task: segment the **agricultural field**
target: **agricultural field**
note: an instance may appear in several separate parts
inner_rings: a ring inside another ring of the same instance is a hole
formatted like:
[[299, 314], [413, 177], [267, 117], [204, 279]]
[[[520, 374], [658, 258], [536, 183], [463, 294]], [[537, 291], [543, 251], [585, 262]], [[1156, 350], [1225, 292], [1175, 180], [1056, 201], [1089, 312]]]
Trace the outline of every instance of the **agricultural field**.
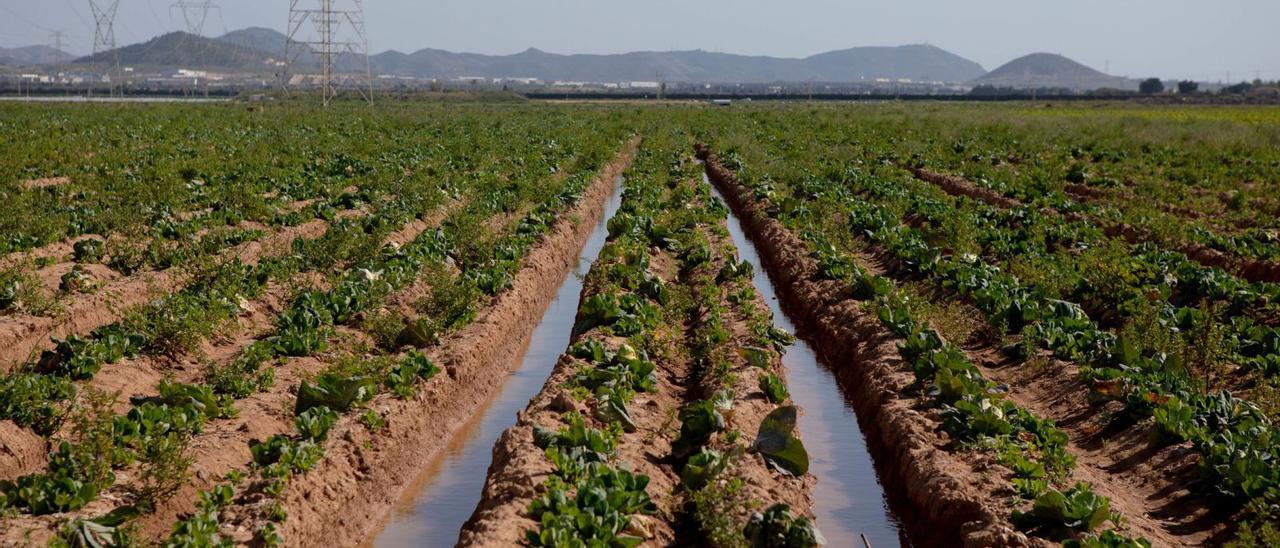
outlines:
[[[1280, 109], [1089, 104], [825, 104], [733, 105], [402, 101], [327, 109], [289, 100], [278, 104], [0, 106], [0, 545], [111, 546], [333, 545], [594, 546], [1103, 546], [1277, 545], [1280, 513], [1280, 200]], [[414, 515], [435, 503], [458, 508], [447, 520]], [[440, 486], [445, 476], [465, 484], [465, 498]], [[471, 454], [465, 475], [448, 462]]]

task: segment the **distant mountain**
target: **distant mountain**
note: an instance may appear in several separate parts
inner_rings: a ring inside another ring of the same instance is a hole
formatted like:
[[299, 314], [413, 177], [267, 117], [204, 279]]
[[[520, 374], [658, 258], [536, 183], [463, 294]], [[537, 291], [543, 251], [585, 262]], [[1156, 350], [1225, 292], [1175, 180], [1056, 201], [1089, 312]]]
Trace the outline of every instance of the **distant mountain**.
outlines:
[[[392, 50], [369, 57], [374, 73], [426, 78], [483, 77], [535, 78], [546, 81], [583, 81], [596, 82], [647, 81], [737, 83], [800, 82], [807, 81], [841, 83], [872, 81], [882, 78], [922, 81], [967, 82], [985, 73], [979, 64], [927, 44], [895, 47], [865, 47], [829, 52], [802, 59], [739, 55], [701, 51], [641, 52], [610, 55], [562, 55], [531, 49], [516, 54], [495, 56], [426, 49], [408, 54]], [[278, 31], [254, 27], [235, 31], [214, 39], [176, 32], [118, 50], [121, 63], [127, 65], [217, 69], [262, 72], [275, 70], [268, 61], [284, 61], [286, 36]], [[301, 67], [315, 67], [317, 61], [308, 51], [297, 57]], [[339, 56], [339, 69], [358, 68], [351, 56]], [[86, 63], [111, 62], [109, 53], [79, 60]]]
[[216, 39], [220, 41], [244, 48], [266, 53], [279, 58], [283, 58], [285, 54], [285, 45], [287, 38], [284, 34], [274, 30], [260, 27], [252, 27], [230, 32]]
[[[853, 82], [878, 78], [909, 78], [915, 80], [964, 82], [984, 73], [980, 65], [935, 47], [919, 46], [857, 48], [826, 53], [803, 59], [755, 57], [699, 51], [681, 52], [642, 52], [614, 55], [557, 55], [531, 48], [519, 54], [499, 56], [450, 52], [436, 49], [425, 49], [409, 54], [391, 51], [371, 56], [370, 62], [375, 73], [420, 77], [527, 77], [547, 80], [602, 81], [653, 80], [660, 76], [669, 81], [724, 82], [819, 81], [832, 82]], [[254, 27], [228, 33], [217, 40], [284, 58], [286, 35], [271, 29]], [[314, 58], [305, 52], [299, 59], [304, 65], [314, 65]]]
[[39, 65], [56, 63], [60, 60], [66, 62], [75, 59], [75, 55], [46, 46], [38, 45], [16, 48], [0, 48], [0, 64], [11, 65]]
[[532, 49], [513, 55], [499, 56], [450, 52], [428, 48], [411, 54], [392, 51], [370, 57], [374, 72], [419, 77], [527, 77], [550, 81], [650, 81], [660, 79], [673, 82], [753, 83], [782, 81], [855, 82], [884, 78], [923, 81], [965, 82], [984, 73], [981, 65], [932, 46], [913, 45], [897, 47], [866, 47], [830, 52], [801, 59], [749, 56], [701, 51], [639, 52], [611, 55], [559, 55]]
[[1079, 90], [1090, 90], [1102, 88], [1136, 89], [1137, 83], [1126, 78], [1108, 75], [1060, 55], [1045, 53], [1035, 53], [1014, 60], [974, 80], [973, 85], [986, 85], [1019, 89], [1060, 88]]
[[173, 32], [155, 38], [144, 43], [127, 46], [116, 50], [78, 59], [76, 63], [101, 64], [114, 62], [113, 54], [118, 54], [121, 65], [200, 69], [226, 69], [256, 72], [267, 72], [275, 69], [269, 62], [273, 57], [270, 53], [183, 32]]

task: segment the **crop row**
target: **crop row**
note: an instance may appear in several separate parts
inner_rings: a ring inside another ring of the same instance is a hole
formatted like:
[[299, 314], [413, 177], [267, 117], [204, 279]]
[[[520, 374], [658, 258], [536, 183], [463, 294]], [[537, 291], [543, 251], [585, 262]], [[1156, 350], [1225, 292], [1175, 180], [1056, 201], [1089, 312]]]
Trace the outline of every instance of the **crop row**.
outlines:
[[[395, 228], [439, 202], [442, 196], [425, 187], [412, 194], [421, 198], [409, 208], [387, 207], [361, 219], [336, 222], [322, 239], [296, 244], [294, 253], [250, 267], [233, 265], [224, 280], [243, 280], [231, 290], [203, 283], [158, 305], [192, 299], [178, 313], [212, 307], [224, 322], [234, 320], [241, 297], [251, 298], [270, 280], [280, 283], [297, 278], [298, 272], [339, 269], [320, 289], [299, 290], [276, 320], [274, 332], [245, 347], [232, 361], [211, 367], [196, 384], [163, 383], [157, 396], [138, 401], [129, 413], [111, 420], [109, 441], [119, 448], [147, 449], [143, 465], [174, 461], [207, 421], [233, 414], [231, 399], [271, 388], [272, 371], [291, 357], [315, 355], [323, 350], [338, 325], [360, 324], [368, 310], [425, 273], [447, 271], [446, 262], [463, 272], [452, 284], [438, 279], [438, 285], [462, 289], [442, 299], [455, 307], [423, 318], [417, 325], [401, 325], [401, 335], [386, 343], [393, 348], [397, 339], [420, 345], [434, 344], [435, 337], [467, 321], [467, 313], [489, 296], [502, 291], [527, 250], [583, 188], [595, 165], [610, 151], [607, 140], [596, 137], [586, 147], [568, 140], [579, 158], [569, 165], [539, 150], [542, 143], [531, 141], [527, 152], [537, 159], [524, 165], [519, 149], [510, 156], [488, 155], [502, 160], [497, 168], [441, 174], [442, 185], [454, 185], [453, 176], [473, 180], [464, 186], [466, 208], [449, 218], [442, 230], [428, 230], [400, 249], [381, 245]], [[89, 445], [103, 440], [81, 438], [81, 443], [61, 445], [46, 473], [25, 477], [5, 488], [6, 505], [36, 513], [74, 509], [92, 500], [97, 492], [111, 484], [109, 465], [127, 466], [129, 459], [107, 460], [108, 469], [84, 470], [84, 460], [75, 457], [94, 454]], [[69, 366], [21, 374], [23, 380], [54, 379], [65, 382], [134, 351], [155, 348], [150, 332], [127, 332], [128, 322], [79, 344], [61, 344], [58, 363]], [[382, 368], [393, 360], [372, 360], [374, 371], [387, 379], [368, 384], [402, 392], [432, 370], [421, 358], [408, 357], [402, 366]], [[297, 390], [314, 393], [354, 387], [340, 378], [322, 374]], [[504, 211], [519, 212], [519, 217], [488, 235], [484, 220]], [[317, 432], [329, 416], [312, 414], [298, 422]], [[171, 316], [150, 308], [135, 316], [148, 321]], [[587, 175], [548, 175], [562, 169], [584, 169]], [[267, 441], [281, 447], [252, 451], [256, 458], [263, 451], [286, 451], [279, 438]], [[528, 200], [543, 200], [543, 205], [530, 209]], [[19, 382], [9, 384], [20, 392], [25, 390]], [[68, 400], [71, 389], [56, 394]], [[91, 527], [79, 519], [76, 527]], [[48, 407], [59, 408], [57, 398]]]
[[[1236, 506], [1252, 501], [1251, 508], [1268, 508], [1276, 480], [1267, 465], [1276, 455], [1270, 418], [1257, 406], [1221, 390], [1235, 386], [1264, 397], [1280, 353], [1280, 336], [1272, 324], [1276, 297], [1274, 284], [1245, 284], [1217, 269], [1203, 267], [1179, 254], [1115, 241], [1088, 223], [1026, 207], [1000, 208], [966, 198], [953, 198], [904, 176], [886, 149], [854, 144], [851, 160], [837, 134], [812, 131], [757, 152], [749, 166], [730, 153], [728, 163], [751, 181], [762, 197], [776, 197], [775, 208], [797, 227], [818, 226], [847, 230], [880, 253], [897, 272], [959, 298], [984, 313], [994, 332], [1006, 335], [1005, 353], [1018, 361], [1036, 357], [1038, 346], [1081, 365], [1080, 374], [1094, 404], [1115, 400], [1124, 404], [1115, 422], [1142, 421], [1163, 440], [1159, 445], [1189, 441], [1197, 451], [1205, 483]], [[1115, 330], [1101, 328], [1085, 310], [1097, 312]], [[884, 291], [862, 277], [864, 295]]]
[[1162, 120], [1148, 112], [1110, 112], [1082, 115], [1022, 110], [1023, 124], [1008, 124], [1005, 116], [976, 117], [960, 122], [949, 116], [922, 116], [898, 125], [889, 133], [882, 123], [862, 133], [868, 144], [896, 142], [896, 146], [886, 146], [940, 169], [956, 173], [1002, 194], [1042, 206], [1066, 206], [1072, 201], [1097, 202], [1112, 218], [1145, 228], [1163, 239], [1194, 241], [1252, 258], [1274, 258], [1279, 251], [1274, 231], [1274, 186], [1280, 162], [1273, 145], [1277, 137], [1269, 125], [1235, 120]]
[[[1119, 538], [1118, 533], [1108, 530], [1099, 537], [1084, 536], [1109, 520], [1120, 523], [1111, 511], [1110, 502], [1086, 484], [1060, 486], [1070, 477], [1076, 458], [1069, 452], [1067, 434], [1008, 398], [998, 384], [984, 377], [964, 349], [950, 342], [931, 323], [920, 295], [899, 286], [891, 277], [874, 273], [854, 260], [857, 247], [850, 247], [863, 233], [856, 224], [827, 224], [820, 219], [841, 219], [857, 201], [833, 199], [841, 195], [840, 191], [820, 192], [817, 188], [838, 189], [839, 183], [820, 183], [809, 178], [804, 189], [790, 186], [800, 181], [780, 180], [739, 165], [746, 174], [742, 183], [762, 208], [792, 230], [807, 245], [823, 277], [846, 285], [852, 299], [863, 301], [889, 331], [901, 339], [899, 352], [940, 412], [942, 429], [961, 444], [990, 453], [1011, 472], [1011, 489], [1032, 506], [1027, 510], [1015, 509], [1009, 519], [1028, 533], [1057, 539], [1075, 537], [1086, 543]], [[848, 217], [857, 218], [856, 210]]]
[[[739, 261], [722, 225], [726, 210], [698, 180], [698, 166], [688, 158], [682, 136], [657, 132], [647, 140], [627, 176], [623, 204], [608, 224], [609, 239], [587, 277], [572, 344], [518, 425], [501, 438], [481, 508], [463, 532], [462, 542], [519, 542], [510, 536], [512, 513], [523, 518], [524, 542], [534, 546], [631, 545], [647, 541], [673, 543], [677, 531], [693, 531], [707, 545], [731, 546], [787, 540], [789, 546], [813, 546], [821, 538], [812, 526], [803, 479], [809, 464], [801, 442], [794, 435], [796, 408], [790, 405], [779, 359], [791, 337], [773, 327], [769, 313], [751, 286], [751, 266]], [[547, 479], [537, 495], [511, 497], [516, 485], [545, 474]], [[536, 472], [521, 469], [530, 460], [545, 461]], [[763, 515], [751, 516], [756, 508], [769, 508]]]

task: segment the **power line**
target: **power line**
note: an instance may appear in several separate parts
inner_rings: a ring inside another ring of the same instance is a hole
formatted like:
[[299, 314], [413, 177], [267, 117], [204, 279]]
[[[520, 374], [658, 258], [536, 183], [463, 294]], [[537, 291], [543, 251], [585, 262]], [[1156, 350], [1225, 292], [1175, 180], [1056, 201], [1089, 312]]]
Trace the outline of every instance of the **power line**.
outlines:
[[76, 0], [68, 0], [68, 4], [77, 18], [79, 19], [83, 26], [87, 28], [90, 26], [88, 22], [81, 13], [76, 7]]
[[[352, 87], [371, 105], [373, 100], [373, 82], [368, 53], [368, 41], [364, 17], [363, 0], [317, 0], [291, 0], [286, 45], [286, 67], [284, 83], [287, 87], [300, 55], [307, 51], [321, 62], [320, 84], [323, 104], [327, 107], [343, 87]], [[358, 75], [350, 70], [342, 71], [336, 62], [344, 58], [355, 63], [363, 62], [363, 75]], [[306, 30], [309, 22], [315, 34]], [[335, 3], [345, 8], [336, 10]]]
[[210, 11], [216, 11], [221, 15], [221, 8], [214, 3], [213, 0], [179, 0], [172, 4], [170, 8], [171, 14], [174, 9], [180, 10], [183, 16], [188, 32], [193, 35], [199, 36], [203, 36], [204, 27]]
[[8, 13], [20, 21], [41, 31], [47, 32], [51, 32], [54, 30], [37, 23], [29, 19], [12, 9], [0, 3], [0, 9]]

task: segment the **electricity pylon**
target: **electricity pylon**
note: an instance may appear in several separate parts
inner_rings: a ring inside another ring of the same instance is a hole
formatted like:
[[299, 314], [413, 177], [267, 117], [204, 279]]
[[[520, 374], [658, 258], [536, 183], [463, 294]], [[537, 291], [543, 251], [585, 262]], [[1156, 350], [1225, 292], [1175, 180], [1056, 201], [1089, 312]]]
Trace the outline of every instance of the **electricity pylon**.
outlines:
[[221, 9], [211, 0], [179, 0], [170, 6], [171, 13], [175, 8], [181, 11], [189, 33], [198, 36], [203, 36], [203, 31], [209, 12]]
[[[373, 82], [368, 53], [368, 42], [363, 9], [363, 0], [291, 0], [286, 47], [286, 59], [285, 86], [289, 85], [290, 74], [295, 73], [298, 60], [302, 53], [308, 52], [320, 63], [322, 102], [327, 107], [343, 88], [354, 88], [367, 103], [373, 104]], [[350, 70], [352, 64], [363, 64], [363, 74]], [[338, 60], [346, 60], [348, 66], [338, 66]]]
[[53, 51], [52, 53], [54, 58], [52, 62], [54, 66], [59, 66], [63, 63], [62, 54], [63, 41], [66, 36], [66, 32], [59, 30], [52, 30], [49, 35], [53, 42]]
[[95, 35], [93, 49], [94, 56], [104, 52], [110, 52], [112, 56], [113, 73], [108, 76], [110, 93], [114, 95], [118, 85], [122, 85], [118, 50], [117, 52], [114, 28], [114, 21], [119, 5], [119, 0], [89, 0], [90, 7], [95, 21]]

